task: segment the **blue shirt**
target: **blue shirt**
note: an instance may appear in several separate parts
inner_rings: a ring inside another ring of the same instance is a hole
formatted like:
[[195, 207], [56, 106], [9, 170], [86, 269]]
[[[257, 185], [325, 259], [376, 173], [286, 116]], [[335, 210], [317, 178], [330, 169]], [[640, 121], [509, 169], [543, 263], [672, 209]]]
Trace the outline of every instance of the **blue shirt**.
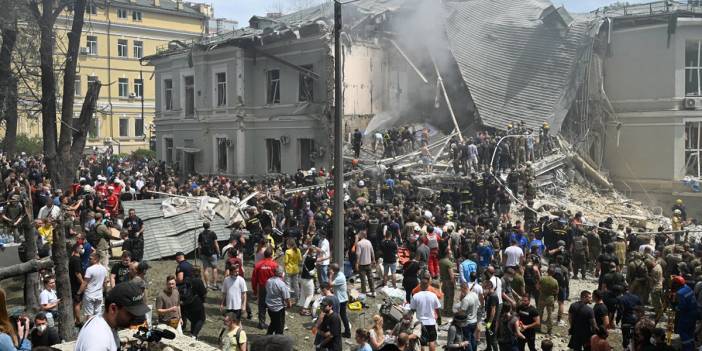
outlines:
[[471, 260], [469, 259], [465, 259], [460, 265], [461, 283], [465, 283], [472, 282], [470, 278], [470, 274], [473, 272], [477, 272], [477, 264]]
[[517, 241], [519, 246], [523, 249], [527, 247], [528, 243], [528, 239], [523, 235], [515, 233], [512, 233], [510, 237], [510, 242], [513, 240]]
[[11, 351], [16, 350], [25, 351], [29, 351], [32, 349], [31, 342], [27, 339], [22, 340], [22, 342], [19, 348], [15, 347], [13, 343], [12, 339], [9, 335], [4, 333], [0, 333], [0, 350], [5, 351]]
[[531, 247], [537, 246], [537, 252], [539, 256], [542, 256], [542, 254], [545, 248], [545, 246], [542, 241], [543, 240], [533, 239], [529, 244], [529, 252], [531, 252]]
[[677, 328], [680, 328], [680, 326], [690, 323], [694, 324], [697, 318], [697, 303], [694, 295], [694, 291], [687, 285], [685, 285], [676, 292], [677, 303], [676, 308], [677, 315], [678, 319]]
[[333, 287], [334, 295], [340, 303], [348, 302], [348, 298], [347, 285], [346, 278], [343, 272], [339, 271], [334, 278], [332, 283]]
[[356, 350], [359, 351], [372, 351], [372, 350], [371, 346], [367, 343], [363, 343], [365, 344], [361, 346]]
[[87, 240], [83, 242], [84, 253], [80, 256], [81, 260], [81, 264], [83, 272], [89, 267], [89, 258], [93, 248]]
[[494, 254], [494, 251], [491, 245], [486, 245], [484, 246], [479, 246], [478, 249], [478, 254], [480, 258], [479, 261], [479, 265], [484, 268], [488, 266], [489, 265]]

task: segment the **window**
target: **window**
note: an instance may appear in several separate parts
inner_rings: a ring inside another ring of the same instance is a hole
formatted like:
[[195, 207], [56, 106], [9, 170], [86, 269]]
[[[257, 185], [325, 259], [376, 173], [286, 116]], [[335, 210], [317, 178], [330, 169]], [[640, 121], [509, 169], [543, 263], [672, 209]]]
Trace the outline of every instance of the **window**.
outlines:
[[126, 9], [120, 8], [118, 9], [117, 10], [117, 14], [118, 18], [122, 19], [126, 19], [128, 17], [128, 13]]
[[700, 133], [702, 126], [702, 121], [697, 121], [693, 122], [685, 122], [685, 155], [686, 175], [697, 177], [701, 177], [702, 173], [700, 158], [702, 154], [702, 136]]
[[119, 123], [119, 133], [120, 137], [128, 137], [129, 135], [129, 119], [127, 118], [120, 118]]
[[143, 116], [140, 116], [135, 119], [135, 136], [136, 136], [140, 137], [144, 135], [144, 121]]
[[119, 57], [128, 57], [128, 41], [123, 39], [119, 39], [118, 41], [117, 48], [117, 52]]
[[281, 143], [279, 139], [266, 139], [267, 156], [268, 164], [268, 173], [280, 173], [281, 169], [281, 154], [280, 156], [281, 148]]
[[700, 61], [701, 47], [702, 41], [686, 41], [685, 58], [685, 96], [702, 96], [702, 90], [700, 86], [702, 64]]
[[133, 21], [142, 21], [142, 12], [140, 11], [132, 11], [132, 17]]
[[[313, 90], [314, 85], [314, 81], [312, 77], [308, 74], [304, 72], [299, 72], [299, 101], [302, 102], [306, 101], [308, 102], [312, 102], [314, 97]], [[313, 71], [313, 65], [303, 65], [301, 67], [310, 71]]]
[[314, 139], [299, 139], [300, 161], [300, 169], [309, 169], [315, 166], [312, 156], [314, 152]]
[[97, 55], [98, 53], [98, 49], [97, 36], [87, 36], [87, 46], [88, 54], [91, 55]]
[[134, 41], [133, 44], [133, 57], [136, 58], [142, 58], [143, 56], [143, 42], [141, 41]]
[[217, 169], [225, 172], [228, 170], [227, 163], [227, 138], [216, 138], [217, 156]]
[[268, 84], [267, 85], [268, 89], [267, 96], [267, 103], [270, 104], [280, 103], [280, 70], [271, 70], [267, 72], [267, 80]]
[[90, 127], [88, 132], [89, 138], [94, 139], [98, 138], [99, 136], [99, 120], [96, 115], [97, 114], [93, 114], [90, 125]]
[[216, 76], [217, 103], [218, 107], [226, 106], [227, 102], [226, 96], [227, 94], [227, 90], [226, 73], [222, 72], [223, 73], [217, 73]]
[[128, 97], [129, 93], [128, 92], [128, 78], [119, 78], [118, 85], [119, 93], [119, 97]]
[[174, 109], [173, 108], [173, 83], [171, 79], [165, 79], [164, 82], [164, 92], [165, 110], [169, 111]]
[[135, 79], [134, 82], [134, 95], [137, 97], [142, 97], [143, 95], [143, 83], [142, 79]]
[[190, 76], [184, 77], [184, 81], [185, 89], [184, 87], [185, 96], [184, 101], [185, 99], [185, 117], [194, 117], [194, 76]]
[[165, 160], [167, 164], [171, 165], [173, 162], [173, 139], [171, 138], [164, 138]]
[[81, 81], [81, 77], [77, 75], [76, 76], [74, 80], [74, 96], [80, 96], [82, 95], [81, 86], [82, 88]]

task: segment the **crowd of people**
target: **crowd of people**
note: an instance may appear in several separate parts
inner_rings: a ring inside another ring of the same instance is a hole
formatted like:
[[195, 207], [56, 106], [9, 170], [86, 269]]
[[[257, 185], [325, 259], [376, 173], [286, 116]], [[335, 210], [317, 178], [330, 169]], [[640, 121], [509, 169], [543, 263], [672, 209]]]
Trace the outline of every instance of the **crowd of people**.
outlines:
[[[205, 304], [208, 294], [214, 294], [225, 323], [220, 332], [221, 346], [226, 350], [251, 350], [242, 320], [254, 318], [252, 306], [255, 301], [257, 327], [268, 335], [285, 335], [287, 314], [295, 312], [314, 322], [315, 346], [317, 350], [342, 350], [343, 340], [353, 338], [358, 350], [435, 350], [441, 343], [448, 350], [475, 351], [484, 344], [487, 350], [537, 350], [536, 334], [543, 333], [540, 350], [552, 350], [554, 328], [567, 327], [568, 347], [574, 350], [610, 350], [608, 335], [615, 327], [622, 330], [622, 347], [633, 350], [668, 350], [668, 332], [679, 333], [683, 351], [699, 346], [695, 327], [702, 301], [702, 246], [691, 245], [683, 234], [659, 228], [653, 235], [609, 218], [595, 223], [582, 213], [564, 209], [538, 214], [531, 209], [536, 193], [533, 176], [534, 142], [522, 124], [511, 129], [512, 141], [500, 143], [496, 170], [508, 171], [506, 183], [483, 162], [487, 158], [479, 151], [477, 161], [471, 155], [495, 139], [482, 132], [466, 141], [467, 148], [458, 141], [450, 143], [457, 170], [471, 176], [422, 196], [410, 170], [384, 167], [351, 175], [345, 197], [345, 262], [332, 262], [333, 188], [326, 186], [327, 173], [322, 169], [257, 180], [198, 175], [178, 176], [167, 165], [151, 160], [86, 157], [77, 171], [74, 184], [68, 189], [54, 189], [40, 156], [2, 157], [0, 192], [5, 198], [1, 220], [14, 241], [25, 243], [30, 236], [37, 242], [38, 252], [23, 252], [24, 259], [51, 256], [56, 235], [66, 235], [68, 241], [69, 273], [75, 326], [80, 329], [76, 350], [118, 349], [117, 329], [148, 323], [164, 324], [197, 339], [207, 322]], [[145, 225], [128, 201], [161, 197], [165, 194], [189, 196], [226, 196], [237, 201], [258, 190], [259, 194], [247, 202], [244, 220], [232, 226], [229, 242], [219, 242], [206, 221], [198, 237], [198, 264], [188, 261], [184, 252], [176, 252], [174, 274], [149, 278], [165, 282], [163, 291], [150, 291], [146, 280], [150, 264], [143, 260]], [[9, 318], [3, 291], [0, 295], [0, 345], [9, 350], [55, 345], [59, 305], [65, 302], [56, 294], [56, 280], [50, 271], [42, 271], [41, 312], [32, 317]], [[378, 312], [369, 328], [350, 329], [349, 310], [375, 297], [379, 287], [402, 288], [405, 294], [402, 317], [395, 321]], [[399, 130], [382, 143], [390, 156], [400, 152], [405, 131]], [[681, 201], [674, 206], [673, 229], [682, 228], [691, 221]], [[572, 279], [598, 278], [592, 290], [570, 291]], [[111, 242], [122, 238], [122, 255], [111, 258]], [[360, 296], [352, 293], [351, 278], [360, 280]], [[320, 184], [297, 191], [286, 191], [308, 184]], [[440, 331], [447, 331], [446, 341], [439, 342]], [[549, 141], [547, 125], [539, 132]], [[145, 306], [154, 300], [153, 311]]]

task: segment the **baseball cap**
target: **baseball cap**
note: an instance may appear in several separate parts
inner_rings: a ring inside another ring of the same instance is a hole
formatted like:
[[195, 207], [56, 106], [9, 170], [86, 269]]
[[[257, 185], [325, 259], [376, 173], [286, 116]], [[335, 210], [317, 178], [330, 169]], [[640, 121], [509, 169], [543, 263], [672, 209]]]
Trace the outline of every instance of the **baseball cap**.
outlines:
[[331, 298], [327, 297], [326, 297], [320, 302], [320, 306], [333, 306], [333, 302]]
[[124, 307], [130, 313], [135, 316], [142, 316], [150, 311], [149, 307], [144, 302], [144, 293], [143, 289], [133, 282], [125, 282], [116, 285], [108, 294], [106, 300]]
[[179, 251], [175, 254], [176, 258], [178, 256], [185, 256], [184, 252], [180, 251]]

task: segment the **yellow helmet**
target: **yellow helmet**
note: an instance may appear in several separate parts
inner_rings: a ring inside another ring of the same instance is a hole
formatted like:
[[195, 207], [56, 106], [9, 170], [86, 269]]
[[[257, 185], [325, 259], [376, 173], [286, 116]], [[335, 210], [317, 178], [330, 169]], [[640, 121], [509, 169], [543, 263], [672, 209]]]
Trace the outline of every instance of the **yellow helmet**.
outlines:
[[683, 200], [681, 199], [677, 199], [676, 202], [677, 205], [681, 205], [683, 204]]
[[512, 124], [507, 124], [507, 129], [511, 129], [512, 128]]
[[544, 127], [548, 128], [549, 126], [550, 125], [546, 122], [544, 122], [543, 124], [543, 128]]

